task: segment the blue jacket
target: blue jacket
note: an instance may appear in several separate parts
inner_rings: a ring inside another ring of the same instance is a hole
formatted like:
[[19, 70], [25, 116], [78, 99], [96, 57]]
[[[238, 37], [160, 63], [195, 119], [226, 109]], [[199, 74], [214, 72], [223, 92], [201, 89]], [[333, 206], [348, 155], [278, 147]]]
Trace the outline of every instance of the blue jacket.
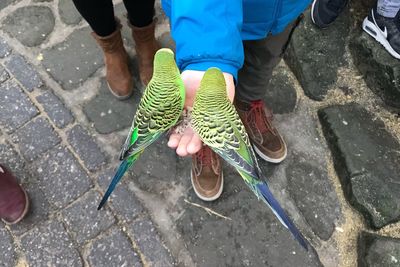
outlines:
[[210, 67], [216, 67], [237, 77], [237, 72], [242, 66], [244, 58], [242, 40], [255, 40], [265, 38], [269, 33], [277, 34], [283, 31], [287, 25], [299, 16], [310, 4], [311, 0], [163, 0], [162, 5], [165, 12], [170, 19], [172, 37], [176, 41], [177, 61], [180, 70], [206, 70]]

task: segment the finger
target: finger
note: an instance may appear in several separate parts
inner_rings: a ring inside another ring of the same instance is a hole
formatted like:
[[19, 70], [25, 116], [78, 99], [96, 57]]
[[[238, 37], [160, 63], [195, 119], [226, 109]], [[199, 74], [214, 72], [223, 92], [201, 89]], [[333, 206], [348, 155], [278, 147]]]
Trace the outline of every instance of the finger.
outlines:
[[179, 144], [176, 151], [178, 155], [183, 157], [188, 155], [187, 150], [187, 146], [191, 140], [193, 134], [185, 130], [185, 131], [183, 135], [180, 140]]
[[181, 138], [181, 135], [176, 133], [172, 133], [174, 134], [171, 134], [167, 145], [169, 145], [167, 146], [173, 149], [176, 149], [177, 148]]
[[187, 152], [190, 154], [194, 154], [198, 152], [201, 148], [202, 146], [202, 142], [198, 134], [194, 133], [194, 134], [191, 139], [187, 147]]

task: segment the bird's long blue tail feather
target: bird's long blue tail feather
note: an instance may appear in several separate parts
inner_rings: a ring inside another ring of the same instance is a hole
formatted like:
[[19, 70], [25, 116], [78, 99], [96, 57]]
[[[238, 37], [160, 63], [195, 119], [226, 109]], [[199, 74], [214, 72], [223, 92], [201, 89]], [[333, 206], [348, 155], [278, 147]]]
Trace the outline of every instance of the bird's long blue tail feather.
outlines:
[[303, 247], [307, 250], [308, 250], [308, 243], [297, 228], [296, 227], [291, 220], [286, 214], [278, 202], [272, 194], [272, 193], [268, 187], [268, 185], [263, 182], [260, 182], [255, 186], [263, 199], [270, 207], [271, 209], [285, 227], [292, 233], [295, 238], [301, 245]]
[[110, 184], [98, 207], [97, 210], [100, 210], [104, 205], [115, 188], [119, 181], [120, 181], [124, 174], [127, 170], [132, 164], [132, 162], [129, 162], [127, 158], [126, 160], [122, 161], [119, 167]]

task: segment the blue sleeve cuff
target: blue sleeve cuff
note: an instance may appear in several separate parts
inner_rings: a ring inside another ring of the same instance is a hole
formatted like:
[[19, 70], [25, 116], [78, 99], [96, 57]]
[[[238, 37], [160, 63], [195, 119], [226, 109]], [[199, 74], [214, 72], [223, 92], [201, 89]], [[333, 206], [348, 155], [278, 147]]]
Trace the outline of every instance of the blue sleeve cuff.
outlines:
[[185, 66], [182, 70], [182, 71], [186, 70], [190, 70], [205, 71], [210, 68], [212, 67], [216, 67], [220, 69], [223, 72], [229, 73], [233, 76], [235, 81], [237, 81], [238, 72], [238, 68], [230, 64], [221, 62], [203, 61], [205, 62], [200, 62], [190, 63]]

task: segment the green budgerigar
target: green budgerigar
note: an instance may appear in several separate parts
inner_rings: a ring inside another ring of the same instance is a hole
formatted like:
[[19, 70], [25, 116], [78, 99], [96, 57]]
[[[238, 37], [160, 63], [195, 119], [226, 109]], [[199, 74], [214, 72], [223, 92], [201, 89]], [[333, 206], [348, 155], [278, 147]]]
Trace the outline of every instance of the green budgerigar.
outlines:
[[161, 48], [155, 55], [153, 76], [146, 88], [133, 120], [131, 128], [120, 154], [121, 163], [105, 194], [98, 207], [98, 210], [102, 208], [117, 184], [125, 173], [136, 161], [147, 147], [158, 139], [178, 122], [183, 110], [185, 99], [185, 91], [183, 83], [181, 79], [179, 70], [175, 62], [172, 50], [165, 48]]
[[268, 205], [280, 221], [294, 236], [305, 249], [308, 248], [307, 243], [299, 231], [286, 214], [272, 194], [268, 186], [264, 180], [252, 147], [251, 146], [244, 126], [235, 108], [231, 103], [227, 96], [225, 79], [221, 71], [217, 68], [210, 68], [205, 73], [196, 95], [192, 113], [192, 125], [194, 129], [199, 135], [203, 142], [211, 148], [226, 161], [231, 165], [234, 166], [251, 190]]

